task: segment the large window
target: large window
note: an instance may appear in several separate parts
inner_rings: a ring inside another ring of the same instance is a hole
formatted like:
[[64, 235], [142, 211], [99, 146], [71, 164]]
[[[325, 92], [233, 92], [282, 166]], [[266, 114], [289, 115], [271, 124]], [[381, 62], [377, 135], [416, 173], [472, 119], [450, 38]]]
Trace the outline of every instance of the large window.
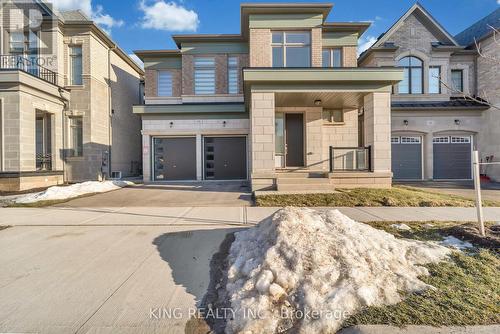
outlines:
[[27, 32], [21, 31], [11, 31], [9, 35], [9, 50], [11, 54], [16, 55], [36, 55], [38, 52], [38, 38], [36, 33], [31, 31]]
[[202, 95], [215, 94], [215, 59], [212, 57], [196, 57], [194, 64], [195, 70], [194, 74], [195, 88], [195, 95]]
[[228, 93], [231, 94], [237, 94], [238, 92], [238, 57], [228, 57]]
[[434, 94], [440, 94], [441, 92], [441, 68], [438, 66], [433, 66], [429, 67], [429, 93]]
[[401, 94], [423, 94], [423, 64], [421, 60], [415, 57], [409, 57], [404, 57], [399, 61], [398, 66], [404, 68], [404, 76], [403, 80], [398, 85], [398, 92]]
[[451, 71], [451, 75], [452, 87], [455, 92], [463, 92], [463, 70], [459, 70], [455, 69]]
[[81, 85], [83, 84], [82, 75], [83, 70], [82, 65], [82, 47], [80, 46], [72, 46], [69, 48], [70, 54], [70, 76], [71, 80], [70, 84], [73, 85]]
[[70, 141], [72, 152], [72, 156], [83, 156], [83, 117], [70, 117]]
[[330, 49], [323, 49], [322, 54], [322, 59], [323, 67], [342, 67], [342, 50], [339, 48], [334, 48]]
[[272, 67], [311, 67], [311, 62], [310, 35], [308, 32], [290, 32], [274, 31], [272, 34]]
[[170, 97], [173, 95], [172, 90], [172, 76], [171, 72], [167, 71], [159, 71], [158, 74], [158, 96], [161, 97]]

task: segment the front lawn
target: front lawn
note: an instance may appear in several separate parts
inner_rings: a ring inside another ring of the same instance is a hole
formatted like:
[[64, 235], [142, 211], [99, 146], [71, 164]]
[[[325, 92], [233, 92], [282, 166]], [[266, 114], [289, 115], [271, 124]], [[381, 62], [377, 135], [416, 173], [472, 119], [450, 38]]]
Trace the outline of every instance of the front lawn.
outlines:
[[[396, 186], [389, 189], [370, 189], [366, 188], [346, 189], [338, 189], [336, 193], [314, 194], [296, 194], [264, 195], [256, 196], [256, 206], [271, 207], [298, 206], [303, 207], [326, 207], [330, 206], [339, 207], [350, 207], [365, 206], [372, 207], [376, 206], [411, 207], [444, 207], [448, 206], [463, 207], [474, 207], [475, 204], [473, 200], [454, 195], [434, 193], [410, 187]], [[486, 200], [482, 201], [484, 206], [500, 206], [500, 202]]]
[[500, 263], [498, 226], [488, 225], [488, 238], [478, 238], [477, 230], [473, 224], [467, 224], [428, 222], [404, 223], [411, 227], [411, 231], [398, 230], [392, 227], [386, 222], [368, 223], [374, 227], [383, 229], [399, 237], [412, 238], [423, 240], [438, 240], [447, 235], [452, 235], [460, 239], [465, 239], [478, 247], [476, 251], [453, 252], [450, 261], [426, 265], [431, 275], [419, 278], [437, 289], [428, 289], [421, 293], [406, 294], [404, 300], [397, 304], [378, 307], [369, 307], [347, 319], [343, 327], [366, 324], [384, 324], [397, 326], [418, 325], [446, 326], [485, 325], [500, 323], [500, 314], [498, 310], [500, 303]]

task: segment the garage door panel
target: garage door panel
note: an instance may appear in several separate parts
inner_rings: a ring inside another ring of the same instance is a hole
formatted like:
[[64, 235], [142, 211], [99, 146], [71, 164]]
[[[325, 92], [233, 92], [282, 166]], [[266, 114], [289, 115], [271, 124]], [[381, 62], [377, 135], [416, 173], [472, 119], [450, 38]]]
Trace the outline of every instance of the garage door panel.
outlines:
[[421, 143], [401, 144], [403, 143], [392, 143], [392, 170], [394, 179], [408, 180], [417, 179], [422, 179], [422, 154]]
[[434, 179], [471, 179], [471, 143], [434, 143], [433, 147], [434, 151], [433, 155], [434, 157]]
[[196, 139], [193, 137], [185, 137], [181, 138], [154, 138], [154, 170], [155, 180], [159, 181], [180, 180], [196, 180]]
[[206, 137], [204, 141], [205, 143], [205, 179], [222, 180], [228, 180], [247, 179], [247, 168], [246, 137]]

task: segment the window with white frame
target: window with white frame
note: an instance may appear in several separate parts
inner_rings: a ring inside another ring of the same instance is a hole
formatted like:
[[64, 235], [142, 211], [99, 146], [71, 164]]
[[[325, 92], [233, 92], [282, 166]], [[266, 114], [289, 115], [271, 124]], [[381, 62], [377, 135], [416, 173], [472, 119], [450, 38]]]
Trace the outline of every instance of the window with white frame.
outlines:
[[70, 85], [83, 85], [82, 74], [83, 70], [82, 55], [82, 45], [78, 46], [69, 46], [70, 66]]
[[170, 97], [173, 95], [172, 80], [172, 73], [169, 71], [158, 71], [158, 84], [157, 82], [158, 96], [161, 97]]
[[238, 92], [238, 57], [231, 56], [229, 57], [228, 58], [228, 93], [231, 94], [237, 94]]
[[463, 92], [464, 89], [463, 70], [459, 69], [454, 69], [452, 70], [451, 71], [451, 75], [452, 87], [455, 92]]
[[452, 136], [451, 139], [451, 143], [469, 143], [471, 142], [471, 138], [468, 136]]
[[326, 48], [328, 49], [323, 49], [322, 54], [322, 61], [323, 67], [342, 67], [342, 50], [339, 48]]
[[398, 137], [391, 137], [391, 143], [397, 144], [400, 143], [400, 138]]
[[325, 123], [330, 124], [343, 123], [344, 121], [344, 114], [342, 109], [323, 109], [323, 119]]
[[194, 89], [195, 95], [206, 95], [215, 94], [215, 61], [214, 57], [196, 57], [194, 63], [194, 82], [195, 80]]
[[439, 136], [437, 137], [433, 137], [433, 143], [439, 144], [443, 144], [448, 143], [450, 142], [450, 138], [447, 136]]
[[309, 32], [292, 31], [272, 31], [272, 67], [311, 67], [311, 57], [310, 34]]
[[403, 144], [420, 144], [421, 142], [421, 137], [415, 136], [402, 136], [400, 142]]
[[70, 125], [70, 142], [72, 154], [73, 157], [83, 156], [83, 117], [80, 116], [76, 117], [69, 117]]
[[9, 34], [9, 50], [10, 54], [15, 55], [38, 55], [38, 37], [36, 32], [30, 31], [26, 31], [19, 30], [21, 31], [11, 31]]
[[429, 69], [429, 93], [434, 94], [440, 94], [441, 92], [441, 67], [439, 66], [430, 66]]
[[401, 94], [423, 94], [423, 62], [418, 58], [411, 56], [402, 58], [398, 63], [398, 67], [404, 68], [404, 76], [402, 81], [398, 85], [398, 92]]

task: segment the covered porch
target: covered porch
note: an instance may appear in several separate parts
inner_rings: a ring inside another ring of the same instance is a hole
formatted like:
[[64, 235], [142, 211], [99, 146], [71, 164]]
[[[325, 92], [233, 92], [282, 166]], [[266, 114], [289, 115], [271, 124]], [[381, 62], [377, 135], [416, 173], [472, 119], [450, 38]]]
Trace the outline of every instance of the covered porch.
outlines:
[[402, 71], [395, 69], [376, 69], [356, 68], [342, 69], [318, 68], [296, 69], [287, 68], [273, 69], [252, 69], [244, 69], [245, 90], [250, 114], [250, 176], [253, 190], [281, 190], [285, 191], [318, 190], [331, 190], [337, 188], [368, 187], [391, 187], [391, 182], [391, 93], [392, 85], [402, 79]]

